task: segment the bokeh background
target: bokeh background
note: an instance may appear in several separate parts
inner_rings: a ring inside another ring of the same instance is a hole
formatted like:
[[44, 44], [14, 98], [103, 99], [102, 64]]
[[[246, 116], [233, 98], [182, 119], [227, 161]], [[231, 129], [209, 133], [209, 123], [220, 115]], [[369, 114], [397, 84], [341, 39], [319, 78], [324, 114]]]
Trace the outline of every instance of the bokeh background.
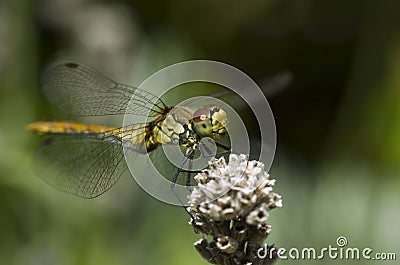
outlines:
[[[273, 211], [269, 219], [273, 229], [267, 243], [288, 248], [336, 246], [337, 236], [346, 236], [350, 247], [369, 247], [378, 252], [395, 252], [399, 260], [400, 217], [400, 1], [285, 0], [215, 1], [151, 1], [119, 0], [115, 1], [51, 0], [2, 0], [0, 4], [0, 264], [58, 264], [62, 265], [89, 264], [208, 264], [194, 250], [192, 243], [199, 238], [187, 223], [188, 217], [181, 208], [164, 204], [147, 195], [129, 176], [125, 176], [108, 192], [95, 200], [84, 200], [56, 190], [42, 182], [32, 171], [31, 159], [41, 138], [25, 131], [23, 126], [35, 120], [61, 118], [65, 117], [47, 102], [36, 82], [40, 73], [49, 63], [61, 60], [72, 60], [87, 64], [122, 82], [137, 85], [152, 73], [173, 63], [191, 59], [212, 59], [230, 64], [244, 71], [265, 89], [276, 119], [278, 142], [276, 157], [270, 172], [277, 181], [276, 189], [283, 197], [284, 207]], [[290, 73], [291, 84], [283, 85], [279, 78], [272, 82], [270, 77], [282, 73]], [[311, 262], [287, 260], [277, 264], [307, 264]], [[325, 258], [312, 264], [332, 264], [337, 262]], [[366, 261], [344, 261], [343, 264], [360, 264]]]

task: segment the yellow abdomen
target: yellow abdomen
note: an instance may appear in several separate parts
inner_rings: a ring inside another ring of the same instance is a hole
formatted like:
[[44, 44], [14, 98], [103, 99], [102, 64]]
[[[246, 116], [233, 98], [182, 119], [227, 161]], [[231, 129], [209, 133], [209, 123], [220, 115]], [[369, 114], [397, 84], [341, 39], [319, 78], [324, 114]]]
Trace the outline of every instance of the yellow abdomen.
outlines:
[[102, 133], [111, 130], [116, 129], [115, 127], [111, 127], [98, 125], [87, 124], [70, 121], [37, 121], [39, 122], [34, 122], [26, 126], [26, 129], [33, 132], [41, 135], [46, 134], [67, 134], [74, 133], [89, 134]]

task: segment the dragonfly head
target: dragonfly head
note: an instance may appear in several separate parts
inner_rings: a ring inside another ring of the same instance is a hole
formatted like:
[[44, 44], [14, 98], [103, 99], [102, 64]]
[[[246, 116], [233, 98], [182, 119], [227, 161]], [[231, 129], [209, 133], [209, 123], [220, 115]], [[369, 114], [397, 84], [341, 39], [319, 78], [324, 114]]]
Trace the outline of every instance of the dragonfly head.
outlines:
[[208, 105], [194, 112], [193, 117], [193, 121], [194, 131], [202, 137], [210, 137], [214, 139], [219, 139], [226, 134], [227, 115], [225, 111], [219, 107], [214, 105]]

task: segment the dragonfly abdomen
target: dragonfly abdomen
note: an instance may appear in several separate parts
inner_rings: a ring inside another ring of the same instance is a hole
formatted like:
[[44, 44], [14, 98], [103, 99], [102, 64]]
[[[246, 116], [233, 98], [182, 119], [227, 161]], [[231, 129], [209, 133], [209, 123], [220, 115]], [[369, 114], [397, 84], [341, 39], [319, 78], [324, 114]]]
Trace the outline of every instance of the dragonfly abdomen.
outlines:
[[40, 135], [55, 134], [81, 135], [90, 135], [95, 138], [99, 137], [103, 137], [105, 131], [116, 129], [112, 127], [97, 125], [87, 124], [69, 121], [37, 121], [39, 122], [34, 122], [26, 126], [26, 129]]

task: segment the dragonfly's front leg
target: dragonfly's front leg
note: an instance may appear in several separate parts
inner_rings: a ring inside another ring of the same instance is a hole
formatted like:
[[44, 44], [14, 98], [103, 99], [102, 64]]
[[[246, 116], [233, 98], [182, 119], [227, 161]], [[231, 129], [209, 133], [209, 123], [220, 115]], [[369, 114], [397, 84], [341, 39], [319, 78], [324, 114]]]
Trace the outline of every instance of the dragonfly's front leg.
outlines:
[[223, 155], [228, 153], [232, 153], [230, 152], [232, 151], [230, 147], [227, 146], [217, 142], [216, 143], [217, 146], [222, 148], [223, 149], [225, 150], [216, 154], [218, 155]]
[[192, 149], [190, 153], [189, 159], [189, 163], [188, 168], [186, 179], [186, 185], [188, 189], [190, 189], [190, 185], [191, 177], [192, 172], [191, 171], [193, 162], [194, 154], [194, 149]]
[[[185, 171], [183, 168], [187, 160], [189, 159], [189, 167], [191, 167], [192, 163], [192, 159], [194, 155], [194, 149], [192, 148], [188, 148], [185, 155], [182, 159], [179, 166], [176, 171], [172, 179], [171, 188], [172, 189], [174, 189], [178, 177], [180, 173]], [[189, 185], [190, 183], [190, 179], [189, 180]], [[190, 178], [190, 176], [188, 177]], [[190, 173], [190, 170], [189, 171]]]
[[[170, 187], [172, 192], [182, 206], [191, 218], [193, 220], [195, 219], [194, 218], [190, 212], [187, 209], [181, 198], [179, 196], [175, 191], [174, 189], [177, 181], [177, 179], [180, 173], [186, 171], [182, 169], [187, 160], [189, 159], [189, 170], [192, 166], [192, 160], [194, 156], [194, 149], [192, 148], [188, 148], [184, 157], [183, 158], [172, 179], [172, 182]], [[186, 184], [189, 188], [190, 184], [191, 170], [187, 171], [187, 177]]]
[[223, 155], [231, 152], [231, 148], [228, 146], [222, 144], [215, 141], [213, 141], [213, 145], [214, 144], [218, 147], [219, 147], [224, 150], [221, 152], [217, 152], [217, 150], [213, 151], [207, 146], [208, 145], [200, 141], [199, 148], [200, 152], [201, 152], [203, 157], [208, 158], [210, 158]]

